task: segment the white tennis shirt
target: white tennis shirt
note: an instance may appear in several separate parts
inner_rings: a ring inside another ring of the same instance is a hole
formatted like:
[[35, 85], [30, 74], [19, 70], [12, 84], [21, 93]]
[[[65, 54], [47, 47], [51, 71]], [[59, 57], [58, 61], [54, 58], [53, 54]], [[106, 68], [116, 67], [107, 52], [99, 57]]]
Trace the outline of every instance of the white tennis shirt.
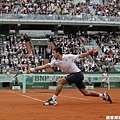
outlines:
[[75, 59], [78, 59], [78, 55], [68, 54], [67, 55], [63, 55], [62, 58], [62, 60], [57, 60], [55, 59], [49, 63], [48, 64], [52, 67], [56, 66], [60, 68], [60, 70], [63, 70], [65, 72], [71, 74], [69, 73], [74, 73], [82, 71], [76, 66], [76, 64], [74, 62]]

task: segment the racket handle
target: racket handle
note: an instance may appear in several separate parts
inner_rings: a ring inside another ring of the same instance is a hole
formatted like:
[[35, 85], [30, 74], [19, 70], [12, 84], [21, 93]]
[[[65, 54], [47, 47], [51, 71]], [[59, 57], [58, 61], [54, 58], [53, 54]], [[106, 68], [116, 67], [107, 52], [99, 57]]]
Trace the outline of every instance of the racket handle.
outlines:
[[30, 74], [32, 72], [29, 70], [21, 72], [24, 74]]
[[30, 68], [30, 71], [33, 72], [35, 71], [35, 68]]
[[27, 74], [27, 71], [24, 71], [21, 73], [26, 74]]

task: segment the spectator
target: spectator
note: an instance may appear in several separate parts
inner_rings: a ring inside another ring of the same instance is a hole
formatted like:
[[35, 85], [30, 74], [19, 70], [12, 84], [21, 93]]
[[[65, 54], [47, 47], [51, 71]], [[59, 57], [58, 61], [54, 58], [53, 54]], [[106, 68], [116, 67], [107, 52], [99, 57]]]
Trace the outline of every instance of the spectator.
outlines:
[[109, 84], [109, 77], [107, 71], [105, 71], [102, 75], [103, 78], [102, 83], [102, 87], [106, 87], [104, 86]]
[[7, 78], [10, 78], [10, 69], [8, 65], [6, 69], [6, 74]]
[[13, 78], [13, 86], [19, 86], [19, 82], [18, 77], [14, 77], [16, 78]]
[[87, 81], [88, 85], [92, 85], [92, 78], [90, 77], [88, 77]]

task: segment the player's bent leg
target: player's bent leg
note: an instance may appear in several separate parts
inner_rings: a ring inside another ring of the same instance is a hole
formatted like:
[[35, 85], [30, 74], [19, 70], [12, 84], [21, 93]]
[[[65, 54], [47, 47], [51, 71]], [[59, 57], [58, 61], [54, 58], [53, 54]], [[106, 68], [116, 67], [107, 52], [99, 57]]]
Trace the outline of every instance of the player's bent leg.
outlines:
[[103, 98], [103, 100], [108, 101], [106, 102], [112, 103], [112, 100], [107, 92], [104, 92], [103, 94], [93, 91], [89, 91], [84, 88], [79, 90], [86, 96], [99, 97]]
[[46, 105], [44, 106], [52, 105], [57, 105], [58, 104], [56, 99], [60, 92], [61, 92], [62, 88], [63, 85], [68, 83], [66, 79], [65, 78], [61, 78], [63, 79], [60, 79], [57, 85], [54, 95], [51, 97], [53, 98], [51, 98], [42, 105]]
[[102, 94], [95, 91], [88, 91], [85, 87], [84, 83], [82, 82], [78, 83], [74, 83], [76, 84], [76, 86], [83, 95], [86, 96], [99, 97], [104, 99], [102, 100], [109, 101], [107, 102], [112, 103], [112, 101], [108, 93], [106, 93], [106, 92]]
[[58, 96], [62, 89], [62, 87], [63, 85], [68, 83], [68, 82], [65, 78], [61, 78], [63, 79], [60, 79], [58, 83], [55, 91], [55, 95]]
[[89, 91], [85, 88], [84, 88], [80, 89], [80, 90], [84, 96], [88, 96], [99, 97], [99, 93], [94, 91]]
[[99, 93], [98, 93], [94, 91], [88, 91], [85, 87], [84, 83], [82, 82], [78, 83], [75, 83], [77, 88], [78, 88], [81, 93], [85, 96], [88, 96], [99, 97]]

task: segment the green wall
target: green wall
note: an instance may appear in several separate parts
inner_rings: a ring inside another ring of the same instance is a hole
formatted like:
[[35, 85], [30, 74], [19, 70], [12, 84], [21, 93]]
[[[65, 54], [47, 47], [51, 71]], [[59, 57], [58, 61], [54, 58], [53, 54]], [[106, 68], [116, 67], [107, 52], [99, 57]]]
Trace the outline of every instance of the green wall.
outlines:
[[[51, 82], [50, 82], [52, 78], [52, 75], [54, 74], [48, 73], [50, 74], [46, 73], [42, 74], [41, 73], [37, 74], [32, 74], [24, 75], [22, 74], [18, 75], [19, 82], [22, 89], [22, 83], [23, 79], [26, 79], [27, 87], [27, 88], [36, 89], [36, 88], [39, 89], [47, 89], [51, 84]], [[102, 80], [102, 73], [84, 73], [84, 78], [85, 76], [84, 81], [86, 84], [88, 77], [91, 77], [92, 81], [92, 85], [95, 87], [100, 87]], [[0, 89], [7, 87], [7, 83], [11, 89], [12, 83], [13, 76], [16, 74], [11, 74], [8, 76], [5, 74], [0, 74]], [[111, 87], [120, 87], [120, 73], [109, 73]], [[57, 79], [58, 82], [59, 80], [59, 79], [67, 75], [68, 74], [62, 74], [58, 73], [57, 75], [56, 73]], [[64, 88], [75, 88], [75, 85], [74, 84], [70, 86], [66, 84], [65, 86], [64, 84]]]

